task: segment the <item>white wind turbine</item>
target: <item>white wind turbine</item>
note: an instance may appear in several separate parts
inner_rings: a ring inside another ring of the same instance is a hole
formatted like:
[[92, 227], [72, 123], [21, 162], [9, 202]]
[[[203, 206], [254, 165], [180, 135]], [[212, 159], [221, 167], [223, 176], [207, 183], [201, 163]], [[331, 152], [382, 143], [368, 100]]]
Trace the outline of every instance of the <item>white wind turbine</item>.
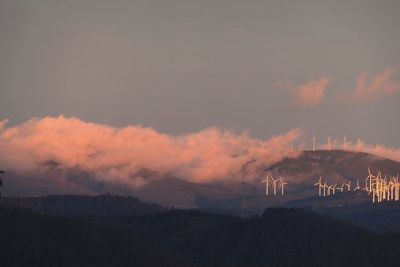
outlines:
[[279, 178], [280, 182], [280, 186], [279, 186], [281, 189], [281, 194], [284, 195], [284, 186], [287, 185], [287, 182], [284, 182], [282, 178], [282, 177]]
[[272, 175], [271, 178], [271, 179], [273, 183], [272, 185], [273, 187], [273, 192], [275, 196], [276, 194], [276, 187], [277, 189], [276, 183], [277, 183], [279, 179], [275, 179]]
[[347, 191], [351, 191], [351, 180], [349, 180], [348, 183], [345, 183], [346, 188], [347, 186]]
[[361, 140], [358, 136], [357, 141], [357, 151], [360, 151], [361, 147]]
[[395, 186], [395, 201], [399, 201], [400, 197], [400, 187], [399, 176], [398, 173], [396, 178], [395, 176], [395, 183], [394, 188]]
[[314, 133], [313, 138], [311, 138], [311, 140], [313, 143], [313, 151], [317, 150], [316, 149], [316, 136]]
[[326, 137], [328, 138], [328, 150], [331, 151], [331, 145], [332, 137], [330, 136]]
[[265, 176], [267, 177], [261, 182], [265, 184], [265, 193], [268, 197], [269, 191], [269, 176]]
[[321, 190], [323, 186], [321, 182], [322, 178], [322, 177], [321, 175], [317, 183], [314, 184], [314, 186], [318, 186], [318, 195], [321, 196]]
[[373, 190], [368, 192], [368, 195], [372, 193], [372, 202], [375, 203], [376, 199], [376, 194], [377, 196], [376, 192], [375, 187]]
[[325, 198], [326, 194], [326, 189], [328, 189], [328, 186], [326, 180], [323, 185], [323, 195]]
[[357, 178], [356, 187], [355, 186], [354, 191], [360, 190], [359, 180]]
[[370, 168], [369, 166], [368, 169], [368, 175], [366, 179], [366, 187], [368, 192], [372, 191], [374, 184], [374, 180], [376, 180], [376, 177], [372, 175]]
[[345, 183], [342, 183], [342, 184], [340, 188], [340, 192], [343, 192], [344, 190]]
[[334, 185], [333, 185], [332, 190], [333, 196], [335, 194], [337, 187], [335, 186], [338, 184], [336, 184]]
[[344, 138], [343, 147], [345, 151], [347, 148], [347, 137], [345, 133]]
[[390, 182], [389, 180], [390, 200], [394, 200], [395, 186], [395, 182], [394, 177], [391, 177]]
[[328, 188], [327, 194], [328, 196], [331, 195], [331, 190], [333, 190], [333, 185], [332, 185], [328, 186], [327, 190]]

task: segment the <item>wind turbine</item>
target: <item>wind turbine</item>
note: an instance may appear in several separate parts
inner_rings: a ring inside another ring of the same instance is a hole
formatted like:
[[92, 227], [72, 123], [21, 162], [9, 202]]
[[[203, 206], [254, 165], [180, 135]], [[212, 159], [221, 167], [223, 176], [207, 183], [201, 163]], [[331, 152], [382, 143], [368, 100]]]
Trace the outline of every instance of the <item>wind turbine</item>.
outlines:
[[354, 190], [355, 191], [360, 190], [359, 181], [357, 178], [356, 186]]
[[371, 172], [370, 167], [368, 167], [368, 175], [366, 179], [366, 188], [368, 188], [367, 192], [368, 190], [368, 192], [372, 191], [373, 185], [373, 181], [375, 177], [373, 176]]
[[333, 195], [334, 195], [337, 188], [336, 187], [337, 184], [335, 184], [334, 186], [333, 184], [332, 191]]
[[400, 195], [400, 186], [398, 174], [397, 173], [397, 177], [395, 179], [395, 201], [399, 201]]
[[342, 183], [341, 188], [340, 186], [340, 191], [343, 192], [344, 190], [345, 183]]
[[347, 148], [347, 137], [345, 133], [344, 138], [343, 147], [345, 151]]
[[275, 196], [276, 194], [276, 183], [277, 183], [279, 179], [275, 179], [272, 175], [271, 178], [271, 179], [273, 183], [273, 192]]
[[326, 180], [323, 185], [323, 195], [325, 198], [326, 194], [326, 190], [328, 187]]
[[389, 190], [390, 194], [389, 199], [392, 200], [394, 199], [394, 189], [395, 189], [394, 187], [395, 183], [394, 185], [394, 180], [392, 176], [389, 182]]
[[371, 191], [367, 193], [370, 194], [372, 193], [372, 202], [375, 203], [376, 199], [376, 194], [377, 196], [375, 189], [374, 189]]
[[283, 196], [284, 194], [284, 187], [287, 183], [283, 181], [282, 177], [279, 178], [280, 182], [280, 186], [279, 187], [281, 188], [281, 192]]
[[360, 151], [361, 144], [361, 140], [358, 136], [357, 141], [357, 151]]
[[400, 196], [400, 186], [398, 174], [397, 173], [397, 177], [394, 177], [394, 183], [395, 191], [394, 200], [397, 201], [399, 200]]
[[333, 190], [333, 185], [329, 185], [331, 186], [328, 186], [328, 190], [327, 195], [329, 196], [331, 194], [331, 190]]
[[378, 172], [377, 176], [376, 177], [376, 187], [377, 197], [378, 199], [377, 200], [379, 204], [382, 200], [383, 198], [383, 191], [382, 193], [383, 187], [383, 182], [381, 172]]
[[267, 177], [261, 182], [264, 183], [265, 183], [265, 193], [268, 197], [269, 191], [269, 176], [265, 176]]
[[328, 138], [328, 150], [331, 151], [331, 145], [332, 137], [330, 136], [326, 137]]
[[313, 143], [313, 151], [317, 150], [316, 149], [316, 136], [314, 133], [313, 138], [311, 138], [311, 140]]
[[314, 184], [314, 186], [318, 186], [319, 191], [318, 189], [318, 195], [321, 196], [321, 190], [322, 186], [323, 186], [321, 182], [322, 178], [322, 177], [321, 175], [318, 182]]
[[348, 192], [351, 191], [351, 180], [349, 180], [347, 184], [346, 182], [345, 185], [347, 188]]

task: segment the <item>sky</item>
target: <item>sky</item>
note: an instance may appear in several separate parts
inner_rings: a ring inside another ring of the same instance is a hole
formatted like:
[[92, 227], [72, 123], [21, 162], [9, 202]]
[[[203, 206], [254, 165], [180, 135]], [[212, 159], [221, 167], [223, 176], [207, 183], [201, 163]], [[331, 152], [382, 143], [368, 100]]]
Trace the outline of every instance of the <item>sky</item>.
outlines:
[[22, 125], [18, 129], [24, 128], [26, 122], [35, 117], [70, 118], [115, 127], [138, 126], [149, 127], [160, 133], [175, 136], [200, 133], [211, 126], [239, 133], [249, 131], [251, 136], [264, 139], [299, 128], [303, 129], [310, 135], [315, 133], [322, 143], [328, 134], [341, 139], [345, 132], [354, 143], [356, 136], [371, 144], [380, 143], [390, 147], [400, 148], [399, 132], [400, 98], [400, 2], [396, 0], [368, 1], [349, 0], [343, 1], [305, 1], [169, 0], [116, 0], [112, 1], [96, 0], [63, 1], [59, 0], [0, 0], [0, 119], [8, 119], [8, 127]]

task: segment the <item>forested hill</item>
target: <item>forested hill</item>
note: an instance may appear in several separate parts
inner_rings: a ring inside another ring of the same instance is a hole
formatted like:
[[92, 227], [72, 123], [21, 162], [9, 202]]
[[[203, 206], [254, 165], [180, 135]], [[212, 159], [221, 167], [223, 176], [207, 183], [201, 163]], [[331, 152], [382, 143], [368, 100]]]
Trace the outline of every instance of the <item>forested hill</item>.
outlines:
[[36, 214], [30, 211], [1, 206], [0, 211], [0, 266], [186, 266], [369, 266], [397, 266], [400, 259], [400, 237], [396, 235], [368, 233], [362, 229], [334, 219], [296, 209], [268, 209], [260, 216], [244, 219], [192, 210], [174, 210], [142, 216], [135, 215], [102, 219], [82, 220], [76, 218]]
[[104, 217], [111, 217], [133, 215], [147, 215], [157, 213], [157, 212], [166, 211], [158, 205], [145, 203], [133, 197], [107, 194], [95, 196], [79, 195], [57, 195], [42, 197], [26, 197], [22, 198], [12, 197], [8, 197], [0, 199], [0, 205], [4, 206], [15, 207], [31, 210], [37, 213], [53, 215], [68, 216]]

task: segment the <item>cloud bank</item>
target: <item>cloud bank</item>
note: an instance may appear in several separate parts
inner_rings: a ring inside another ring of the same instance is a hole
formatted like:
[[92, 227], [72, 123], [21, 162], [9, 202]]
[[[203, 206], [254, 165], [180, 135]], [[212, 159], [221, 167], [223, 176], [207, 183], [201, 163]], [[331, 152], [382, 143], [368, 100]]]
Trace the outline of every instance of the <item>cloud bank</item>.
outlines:
[[[40, 176], [47, 174], [41, 170], [48, 165], [61, 171], [78, 170], [90, 175], [90, 179], [102, 183], [125, 185], [133, 188], [145, 185], [149, 180], [146, 173], [156, 173], [150, 180], [174, 177], [196, 183], [225, 182], [253, 182], [260, 178], [266, 168], [288, 156], [294, 157], [300, 154], [302, 150], [310, 147], [309, 138], [305, 138], [303, 129], [294, 129], [284, 134], [265, 140], [251, 138], [246, 132], [239, 134], [213, 127], [194, 133], [177, 136], [173, 136], [157, 132], [153, 129], [140, 126], [131, 126], [119, 128], [101, 124], [85, 122], [78, 118], [55, 117], [36, 118], [16, 126], [7, 128], [6, 121], [0, 122], [0, 165], [3, 169], [16, 171], [29, 176], [36, 173]], [[342, 149], [352, 151], [361, 151], [400, 161], [400, 150], [388, 148], [381, 145], [371, 146], [364, 143], [350, 142], [344, 148], [342, 140], [333, 139], [331, 145], [332, 149]], [[320, 142], [317, 149], [328, 149], [327, 143]], [[46, 178], [57, 179], [65, 179], [53, 173]], [[290, 151], [293, 142], [298, 152]], [[302, 140], [308, 140], [305, 144]]]
[[16, 170], [20, 172], [32, 172], [49, 162], [62, 169], [77, 169], [92, 173], [95, 179], [102, 182], [116, 182], [135, 187], [145, 184], [147, 180], [140, 174], [142, 169], [147, 169], [160, 173], [160, 177], [167, 175], [198, 183], [221, 181], [238, 181], [252, 179], [267, 166], [276, 162], [287, 156], [295, 155], [290, 149], [290, 144], [301, 136], [303, 132], [301, 129], [294, 129], [285, 134], [267, 140], [251, 139], [247, 133], [235, 134], [227, 130], [222, 130], [215, 127], [206, 129], [199, 132], [178, 136], [172, 136], [158, 132], [153, 129], [140, 126], [130, 126], [122, 128], [117, 128], [106, 125], [85, 122], [75, 118], [60, 117], [35, 118], [17, 126], [6, 128], [6, 121], [0, 124], [0, 163], [2, 168]]

